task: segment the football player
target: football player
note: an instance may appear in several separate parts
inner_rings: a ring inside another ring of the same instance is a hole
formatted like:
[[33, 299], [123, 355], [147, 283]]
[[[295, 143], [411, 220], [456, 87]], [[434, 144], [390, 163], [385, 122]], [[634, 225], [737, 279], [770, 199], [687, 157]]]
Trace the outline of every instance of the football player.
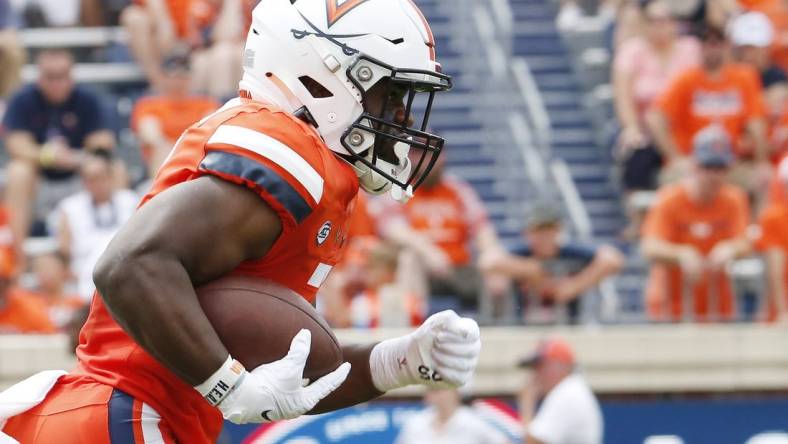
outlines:
[[[23, 443], [214, 443], [220, 433], [223, 417], [237, 423], [265, 422], [341, 408], [372, 399], [389, 390], [416, 383], [453, 388], [467, 382], [475, 368], [481, 344], [477, 323], [448, 311], [436, 314], [410, 335], [373, 344], [343, 348], [344, 364], [329, 374], [303, 387], [302, 372], [310, 347], [309, 331], [303, 329], [294, 339], [285, 359], [247, 370], [228, 353], [198, 303], [194, 287], [231, 273], [264, 278], [289, 287], [311, 302], [340, 254], [345, 223], [359, 187], [373, 194], [389, 193], [395, 200], [406, 201], [434, 163], [444, 141], [426, 131], [433, 95], [452, 87], [435, 60], [435, 43], [428, 24], [412, 0], [262, 0], [256, 8], [246, 44], [240, 96], [187, 130], [176, 143], [137, 212], [107, 248], [93, 275], [100, 297], [95, 297], [77, 350], [78, 368], [54, 382], [43, 402], [9, 420], [2, 431]], [[414, 103], [426, 96], [420, 122], [416, 123]], [[314, 241], [328, 229], [333, 230], [323, 243]]]

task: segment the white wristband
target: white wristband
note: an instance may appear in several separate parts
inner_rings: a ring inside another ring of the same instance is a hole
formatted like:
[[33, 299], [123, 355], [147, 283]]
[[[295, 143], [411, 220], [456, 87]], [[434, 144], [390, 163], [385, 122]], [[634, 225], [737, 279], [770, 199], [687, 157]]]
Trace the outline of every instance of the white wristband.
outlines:
[[218, 406], [221, 402], [241, 381], [246, 372], [244, 366], [229, 355], [224, 364], [212, 375], [204, 382], [194, 387], [204, 398], [208, 402], [214, 406]]
[[382, 392], [386, 392], [393, 389], [402, 387], [410, 384], [407, 357], [408, 348], [410, 341], [410, 337], [407, 336], [398, 338], [386, 340], [374, 346], [370, 354], [370, 370], [373, 383], [376, 389]]

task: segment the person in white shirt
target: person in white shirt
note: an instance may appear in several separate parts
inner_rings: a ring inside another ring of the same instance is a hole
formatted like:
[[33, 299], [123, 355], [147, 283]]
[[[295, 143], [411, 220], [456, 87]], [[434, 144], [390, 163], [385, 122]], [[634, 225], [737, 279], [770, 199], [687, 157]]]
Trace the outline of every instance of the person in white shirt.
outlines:
[[80, 171], [83, 190], [62, 200], [54, 212], [55, 231], [58, 241], [59, 250], [70, 259], [71, 271], [77, 279], [77, 293], [87, 301], [91, 299], [95, 288], [92, 278], [93, 267], [109, 242], [118, 230], [133, 213], [139, 201], [138, 195], [129, 190], [116, 188], [113, 173], [113, 159], [108, 151], [97, 151], [85, 154], [85, 159]]
[[424, 398], [428, 408], [417, 414], [405, 423], [397, 439], [395, 444], [509, 444], [512, 442], [501, 432], [483, 420], [468, 407], [461, 404], [461, 396], [458, 390], [447, 390], [429, 389]]
[[[527, 444], [601, 444], [603, 440], [603, 423], [602, 414], [596, 398], [582, 375], [577, 372], [574, 354], [571, 347], [563, 340], [555, 338], [541, 342], [535, 353], [519, 362], [519, 366], [533, 369], [532, 378], [520, 394], [520, 410]], [[537, 411], [536, 407], [539, 399], [543, 400]]]

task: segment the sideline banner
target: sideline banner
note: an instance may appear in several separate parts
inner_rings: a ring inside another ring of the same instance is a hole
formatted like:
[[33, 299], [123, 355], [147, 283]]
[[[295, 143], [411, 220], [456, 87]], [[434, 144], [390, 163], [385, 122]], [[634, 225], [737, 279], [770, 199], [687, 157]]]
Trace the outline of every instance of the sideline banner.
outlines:
[[[688, 398], [676, 397], [605, 401], [601, 403], [605, 424], [605, 444], [642, 444], [650, 437], [672, 436], [681, 440], [676, 443], [691, 444], [744, 444], [757, 435], [776, 432], [788, 434], [788, 397], [746, 397], [733, 395], [724, 397]], [[423, 409], [423, 405], [418, 401], [406, 402], [376, 402], [322, 415], [301, 417], [295, 420], [257, 426], [228, 426], [226, 440], [220, 444], [388, 444], [394, 443], [403, 423]], [[473, 401], [471, 406], [479, 416], [506, 433], [514, 443], [521, 444], [522, 440], [513, 400], [503, 401], [491, 399]]]
[[[393, 443], [404, 423], [414, 415], [418, 415], [424, 407], [419, 401], [412, 402], [379, 402], [314, 416], [303, 416], [294, 420], [267, 424], [255, 428], [228, 427], [230, 442], [246, 444], [320, 444], [337, 443], [346, 444]], [[515, 442], [521, 441], [516, 413], [508, 404], [495, 400], [476, 400], [470, 406], [480, 417], [505, 433]]]

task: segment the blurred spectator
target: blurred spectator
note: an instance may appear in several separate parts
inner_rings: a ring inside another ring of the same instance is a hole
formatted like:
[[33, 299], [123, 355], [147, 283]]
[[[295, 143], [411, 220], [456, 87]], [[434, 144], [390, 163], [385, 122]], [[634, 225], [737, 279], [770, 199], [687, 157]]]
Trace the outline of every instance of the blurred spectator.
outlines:
[[578, 0], [561, 0], [561, 6], [556, 19], [556, 25], [560, 31], [564, 32], [573, 30], [578, 27], [581, 23], [591, 21], [596, 22], [599, 26], [604, 26], [614, 21], [617, 15], [620, 5], [626, 2], [626, 0], [600, 0], [596, 1]]
[[5, 100], [10, 93], [15, 90], [18, 85], [20, 80], [21, 68], [25, 61], [25, 53], [19, 42], [14, 29], [15, 25], [14, 16], [8, 0], [0, 0], [0, 68], [0, 110], [0, 120], [4, 112], [5, 104]]
[[[576, 369], [574, 353], [569, 345], [561, 339], [555, 338], [542, 341], [532, 355], [520, 361], [519, 366], [533, 370], [530, 382], [525, 386], [519, 396], [520, 412], [527, 444], [601, 444], [603, 440], [603, 426], [602, 413], [597, 400], [584, 378]], [[537, 403], [541, 399], [541, 403], [537, 411]]]
[[700, 63], [700, 46], [695, 38], [679, 35], [678, 25], [671, 15], [666, 0], [656, 0], [648, 3], [643, 12], [645, 24], [643, 36], [633, 38], [623, 43], [617, 52], [614, 64], [614, 82], [616, 112], [622, 129], [619, 139], [619, 148], [625, 159], [623, 177], [624, 187], [628, 190], [648, 190], [657, 188], [657, 176], [662, 163], [661, 155], [650, 136], [645, 120], [646, 112], [658, 96], [663, 93], [670, 81], [680, 73]]
[[[478, 308], [480, 295], [488, 292], [488, 283], [475, 265], [472, 242], [478, 254], [499, 244], [496, 232], [489, 220], [483, 203], [470, 185], [461, 179], [444, 173], [446, 160], [444, 154], [438, 160], [414, 197], [406, 205], [400, 205], [389, 199], [378, 199], [373, 202], [378, 206], [373, 211], [382, 225], [381, 230], [383, 236], [414, 250], [429, 272], [429, 293], [431, 297], [444, 296], [454, 298], [462, 310], [474, 310]], [[489, 289], [493, 292], [499, 289]]]
[[80, 24], [80, 4], [81, 0], [16, 0], [11, 2], [23, 18], [25, 27], [63, 27], [76, 26]]
[[428, 389], [424, 396], [425, 403], [428, 407], [424, 412], [414, 415], [405, 423], [395, 442], [397, 444], [506, 444], [511, 442], [503, 433], [484, 421], [468, 407], [462, 405], [460, 392], [455, 389]]
[[769, 295], [765, 313], [765, 318], [772, 321], [777, 320], [784, 322], [788, 321], [788, 199], [784, 196], [788, 196], [788, 158], [784, 158], [778, 167], [777, 178], [779, 185], [784, 190], [780, 197], [771, 201], [761, 214], [759, 222], [761, 234], [757, 244], [758, 249], [764, 253], [767, 268], [766, 279]]
[[774, 33], [774, 37], [771, 51], [771, 55], [774, 61], [781, 67], [784, 72], [788, 73], [788, 2], [784, 0], [739, 0], [740, 5], [744, 10], [762, 13], [769, 17]]
[[731, 41], [734, 47], [734, 53], [736, 61], [752, 66], [759, 72], [763, 89], [767, 90], [774, 85], [786, 82], [786, 74], [780, 67], [773, 63], [770, 57], [770, 48], [774, 40], [774, 30], [769, 19], [765, 14], [758, 12], [748, 12], [733, 19], [730, 25], [729, 30]]
[[642, 17], [636, 12], [638, 8], [648, 7], [654, 1], [664, 2], [668, 7], [673, 18], [691, 27], [710, 23], [717, 27], [724, 27], [730, 18], [736, 14], [739, 10], [736, 0], [623, 0], [618, 19], [615, 39], [617, 47], [631, 37], [639, 34], [644, 24]]
[[213, 99], [190, 94], [189, 89], [191, 74], [188, 54], [181, 51], [176, 51], [169, 55], [162, 64], [163, 77], [161, 95], [144, 97], [135, 104], [131, 118], [131, 127], [136, 133], [142, 144], [142, 154], [148, 165], [149, 177], [154, 177], [159, 167], [171, 150], [175, 142], [187, 128], [218, 108], [219, 104]]
[[7, 255], [0, 255], [0, 333], [54, 333], [56, 328], [49, 319], [46, 302], [39, 296], [14, 286], [13, 279], [14, 270], [12, 261]]
[[[614, 246], [602, 245], [597, 247], [574, 242], [561, 242], [563, 226], [560, 209], [553, 201], [542, 199], [533, 204], [526, 218], [526, 228], [523, 234], [525, 242], [508, 253], [501, 249], [489, 250], [480, 259], [480, 265], [484, 271], [503, 274], [513, 279], [523, 294], [522, 302], [525, 306], [525, 318], [533, 320], [543, 314], [548, 321], [555, 321], [564, 315], [553, 307], [565, 307], [569, 323], [577, 323], [580, 312], [580, 297], [598, 286], [602, 280], [619, 272], [623, 266], [624, 260], [622, 255]], [[550, 307], [549, 312], [542, 313], [544, 307]]]
[[73, 318], [87, 303], [77, 295], [69, 292], [68, 286], [69, 282], [69, 274], [67, 260], [61, 253], [48, 253], [36, 256], [32, 263], [32, 270], [35, 275], [37, 284], [35, 293], [43, 299], [48, 308], [49, 319], [56, 328], [61, 331], [66, 331]]
[[73, 58], [69, 52], [62, 50], [45, 50], [38, 55], [37, 61], [39, 72], [37, 84], [23, 87], [10, 101], [3, 123], [7, 131], [6, 146], [11, 159], [7, 167], [7, 182], [6, 199], [11, 217], [11, 227], [17, 242], [23, 242], [27, 236], [33, 216], [45, 217], [58, 201], [78, 189], [79, 181], [74, 173], [79, 167], [84, 150], [111, 150], [115, 144], [115, 136], [109, 128], [99, 96], [75, 84], [72, 77]]
[[772, 147], [772, 159], [776, 165], [784, 157], [788, 154], [788, 82], [783, 82], [772, 85], [767, 92], [767, 100], [769, 111], [769, 140]]
[[623, 42], [617, 51], [614, 63], [613, 80], [616, 112], [621, 129], [617, 145], [617, 153], [622, 162], [622, 184], [626, 193], [625, 204], [631, 222], [622, 234], [625, 239], [637, 238], [642, 215], [635, 204], [633, 191], [654, 190], [658, 185], [658, 175], [663, 163], [662, 156], [650, 134], [645, 118], [647, 110], [678, 74], [700, 63], [700, 45], [694, 37], [679, 35], [679, 25], [673, 17], [667, 0], [652, 0], [642, 8], [642, 35], [631, 38]]
[[660, 190], [656, 202], [650, 211], [644, 225], [642, 247], [643, 255], [653, 263], [645, 296], [649, 313], [654, 320], [672, 320], [691, 319], [692, 313], [699, 320], [731, 320], [735, 315], [733, 289], [726, 269], [734, 260], [748, 253], [750, 244], [745, 235], [749, 214], [748, 201], [742, 189], [727, 183], [728, 170], [734, 158], [729, 137], [720, 126], [711, 126], [698, 133], [694, 140], [694, 164], [687, 177], [681, 182], [666, 186]]
[[92, 275], [94, 265], [110, 240], [124, 223], [128, 220], [135, 210], [139, 200], [136, 194], [129, 190], [115, 188], [112, 158], [108, 151], [96, 151], [85, 156], [80, 172], [83, 190], [62, 200], [54, 213], [57, 226], [55, 230], [58, 240], [59, 250], [70, 263], [72, 272], [77, 278], [79, 295], [87, 302], [92, 298], [94, 287]]
[[242, 75], [242, 59], [246, 36], [251, 26], [252, 11], [259, 0], [194, 0], [193, 19], [203, 38], [198, 50], [194, 53], [194, 91], [222, 99], [236, 96], [238, 91], [238, 83]]
[[426, 278], [420, 265], [411, 250], [403, 249], [392, 243], [382, 242], [371, 248], [365, 269], [365, 289], [353, 296], [350, 306], [351, 323], [353, 327], [362, 328], [419, 326], [423, 321], [426, 310], [425, 306], [426, 296]]
[[237, 84], [241, 76], [241, 62], [244, 38], [251, 22], [251, 11], [257, 2], [250, 0], [137, 0], [122, 13], [121, 20], [130, 37], [129, 44], [136, 59], [141, 66], [154, 89], [158, 91], [162, 89], [163, 75], [160, 69], [160, 61], [178, 45], [184, 45], [194, 50], [195, 75], [192, 81], [196, 91], [223, 98], [237, 93]]
[[767, 118], [771, 158], [777, 162], [788, 149], [788, 110], [785, 105], [788, 95], [788, 79], [782, 68], [771, 60], [771, 48], [775, 35], [775, 31], [767, 15], [760, 12], [749, 12], [739, 16], [732, 20], [729, 31], [737, 60], [756, 68], [760, 74], [764, 97], [768, 112]]
[[368, 198], [366, 193], [361, 192], [357, 195], [355, 203], [352, 207], [347, 226], [347, 246], [343, 251], [341, 259], [334, 267], [319, 291], [318, 303], [317, 308], [331, 326], [335, 328], [347, 328], [352, 325], [350, 305], [352, 297], [364, 291], [366, 284], [366, 276], [369, 253], [379, 242], [376, 230], [376, 223], [368, 207]]
[[707, 26], [701, 30], [703, 62], [701, 67], [688, 69], [673, 81], [652, 109], [647, 118], [651, 132], [670, 170], [667, 176], [675, 178], [687, 172], [690, 164], [689, 157], [692, 151], [692, 139], [697, 132], [713, 123], [719, 123], [724, 127], [732, 141], [738, 159], [731, 173], [734, 181], [752, 191], [764, 186], [772, 169], [768, 161], [769, 151], [766, 136], [765, 117], [766, 113], [757, 72], [751, 67], [728, 62], [729, 45], [724, 32], [718, 28]]
[[189, 32], [188, 27], [191, 0], [136, 0], [121, 13], [121, 23], [128, 33], [129, 39], [128, 43], [134, 57], [141, 67], [147, 78], [155, 90], [159, 90], [162, 82], [162, 74], [160, 70], [160, 65], [164, 54], [168, 54], [178, 45], [179, 41], [185, 41]]

